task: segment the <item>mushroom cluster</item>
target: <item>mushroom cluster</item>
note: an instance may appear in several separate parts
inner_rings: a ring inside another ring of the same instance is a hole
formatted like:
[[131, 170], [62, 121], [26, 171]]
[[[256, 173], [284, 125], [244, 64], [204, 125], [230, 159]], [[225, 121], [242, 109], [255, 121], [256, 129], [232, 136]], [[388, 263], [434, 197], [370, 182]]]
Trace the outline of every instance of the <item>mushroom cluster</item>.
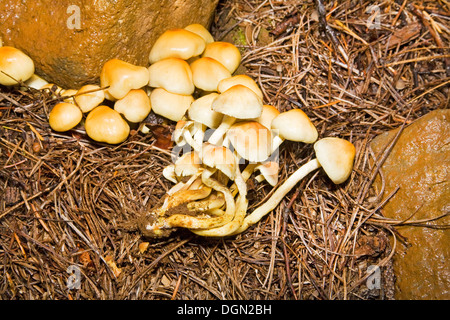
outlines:
[[[274, 209], [294, 186], [309, 173], [322, 167], [331, 180], [337, 184], [346, 181], [352, 171], [356, 148], [349, 141], [334, 137], [318, 138], [317, 129], [303, 110], [297, 109], [281, 112], [271, 105], [264, 103], [264, 95], [257, 83], [251, 77], [235, 72], [242, 61], [239, 49], [231, 43], [215, 40], [206, 28], [199, 24], [192, 24], [183, 29], [170, 29], [163, 33], [151, 48], [148, 67], [137, 66], [118, 59], [109, 60], [103, 65], [100, 76], [100, 83], [87, 85], [77, 90], [71, 89], [65, 90], [47, 82], [34, 74], [33, 62], [19, 50], [0, 48], [0, 78], [0, 84], [9, 85], [25, 82], [28, 86], [42, 90], [51, 89], [54, 94], [61, 97], [62, 101], [54, 106], [49, 115], [49, 126], [56, 131], [69, 131], [82, 122], [88, 136], [94, 140], [111, 144], [121, 143], [126, 140], [130, 132], [130, 124], [142, 122], [151, 111], [177, 124], [171, 138], [175, 144], [173, 151], [173, 163], [164, 168], [162, 175], [173, 184], [160, 205], [150, 211], [140, 222], [140, 229], [144, 235], [151, 237], [164, 237], [177, 228], [185, 228], [200, 236], [221, 237], [238, 234], [244, 231]], [[284, 140], [313, 144], [316, 157], [299, 168], [280, 185], [279, 178], [278, 149]], [[265, 181], [276, 189], [265, 203], [248, 214], [247, 181], [253, 174], [258, 182]], [[15, 67], [5, 66], [2, 50], [18, 56], [15, 63], [29, 69], [17, 71]]]

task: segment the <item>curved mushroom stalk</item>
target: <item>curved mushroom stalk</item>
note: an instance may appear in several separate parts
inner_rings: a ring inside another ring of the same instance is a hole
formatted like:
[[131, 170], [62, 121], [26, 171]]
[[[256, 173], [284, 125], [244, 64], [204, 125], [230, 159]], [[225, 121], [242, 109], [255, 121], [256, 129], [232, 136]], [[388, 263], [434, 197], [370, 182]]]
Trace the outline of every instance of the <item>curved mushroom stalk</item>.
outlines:
[[210, 176], [215, 172], [208, 170], [204, 170], [202, 174], [202, 182], [208, 187], [220, 192], [224, 195], [226, 205], [226, 209], [224, 214], [220, 216], [207, 218], [203, 217], [197, 217], [185, 214], [176, 214], [172, 215], [166, 219], [166, 225], [172, 227], [183, 227], [191, 229], [207, 229], [219, 227], [233, 220], [235, 213], [235, 204], [234, 199], [229, 189]]
[[[246, 214], [248, 205], [248, 201], [246, 197], [247, 191], [246, 181], [250, 175], [251, 166], [249, 169], [243, 176], [239, 169], [239, 166], [236, 166], [235, 182], [236, 190], [239, 194], [237, 198], [236, 205], [236, 211], [234, 216], [232, 220], [226, 224], [217, 228], [211, 228], [207, 230], [190, 230], [198, 235], [213, 237], [222, 237], [233, 234], [242, 224]], [[233, 197], [236, 195], [230, 192]]]
[[200, 152], [203, 140], [203, 136], [204, 132], [202, 124], [192, 121], [186, 121], [182, 120], [178, 122], [173, 135], [173, 138], [177, 145], [182, 146], [186, 144], [190, 145], [195, 152]]
[[193, 175], [185, 182], [181, 181], [174, 185], [171, 189], [166, 192], [167, 196], [171, 196], [172, 195], [182, 190], [191, 189], [195, 189], [197, 188], [192, 188], [192, 186], [196, 186], [199, 187], [198, 182], [199, 177], [203, 171], [199, 171], [199, 172]]
[[216, 180], [210, 177], [215, 172], [208, 170], [204, 170], [202, 174], [202, 180], [205, 185], [223, 194], [224, 199], [226, 208], [225, 215], [228, 222], [232, 220], [235, 214], [236, 205], [234, 198], [229, 189], [225, 186], [221, 184]]
[[293, 187], [303, 178], [311, 172], [321, 167], [317, 159], [313, 159], [298, 169], [284, 182], [280, 186], [265, 203], [256, 209], [250, 214], [246, 216], [242, 224], [233, 234], [237, 234], [242, 232], [252, 225], [260, 221], [260, 219], [273, 210]]
[[347, 180], [352, 170], [356, 151], [353, 144], [343, 139], [332, 137], [328, 137], [317, 141], [314, 146], [316, 157], [300, 167], [286, 180], [278, 188], [266, 202], [244, 218], [242, 225], [233, 233], [236, 234], [243, 232], [250, 226], [258, 222], [263, 217], [274, 209], [291, 189], [303, 178], [313, 171], [322, 167], [330, 179], [336, 184], [340, 184]]
[[221, 209], [217, 208], [213, 208], [215, 209], [208, 210], [207, 213], [212, 216], [221, 216], [225, 214], [225, 211]]
[[222, 237], [230, 235], [236, 234], [236, 230], [240, 228], [244, 220], [247, 210], [248, 205], [248, 201], [245, 196], [239, 195], [237, 199], [236, 212], [233, 220], [230, 222], [220, 227], [207, 229], [203, 230], [196, 230], [190, 229], [190, 231], [196, 234], [201, 236], [214, 237]]
[[201, 152], [202, 142], [203, 144], [204, 129], [202, 124], [194, 122], [188, 122], [185, 127], [186, 129], [184, 132], [183, 136], [187, 143], [197, 152]]
[[182, 205], [187, 202], [203, 199], [209, 196], [212, 190], [211, 188], [199, 183], [201, 183], [201, 178], [197, 177], [202, 173], [200, 172], [190, 177], [190, 178], [186, 183], [179, 182], [166, 193], [166, 197], [162, 206], [147, 214], [139, 223], [139, 228], [143, 234], [149, 237], [155, 237], [157, 238], [167, 236], [174, 229], [175, 225], [171, 225], [170, 221], [166, 218], [166, 214], [171, 209]]
[[198, 128], [195, 132], [193, 136], [193, 138], [197, 145], [202, 145], [207, 127], [203, 124], [196, 122], [194, 122], [194, 126], [197, 126]]
[[246, 180], [242, 174], [239, 169], [239, 166], [237, 166], [235, 179], [234, 182], [237, 188], [237, 190], [241, 196], [246, 197], [247, 195], [247, 189]]
[[[249, 163], [244, 170], [240, 173], [241, 179], [242, 179], [244, 183], [249, 179], [251, 175], [254, 171], [257, 165], [257, 163]], [[239, 189], [237, 184], [236, 181], [231, 185], [230, 190], [235, 197]], [[240, 179], [239, 177], [238, 181], [239, 183], [239, 179]]]
[[176, 145], [181, 147], [185, 145], [187, 143], [186, 142], [183, 137], [184, 130], [183, 130], [187, 120], [184, 118], [176, 122], [176, 124], [174, 130], [172, 134], [172, 139], [175, 143]]
[[163, 207], [163, 211], [167, 211], [167, 210], [181, 205], [188, 202], [203, 199], [209, 196], [212, 190], [210, 187], [203, 186], [203, 187], [197, 189], [191, 190], [192, 189], [184, 190], [180, 190], [173, 194], [168, 196], [167, 206]]
[[225, 200], [223, 194], [211, 194], [211, 195], [204, 199], [203, 200], [191, 202], [187, 204], [187, 209], [191, 211], [203, 212], [212, 210], [220, 208], [225, 205]]
[[[166, 166], [163, 170], [163, 176], [167, 179], [175, 184], [166, 194], [171, 195], [176, 192], [182, 189], [195, 189], [201, 186], [201, 179], [197, 177], [201, 175], [203, 169], [201, 168], [199, 163], [200, 161], [196, 153], [194, 152], [184, 154], [175, 161], [175, 164], [170, 164]], [[187, 177], [189, 177], [188, 181], [184, 182]]]

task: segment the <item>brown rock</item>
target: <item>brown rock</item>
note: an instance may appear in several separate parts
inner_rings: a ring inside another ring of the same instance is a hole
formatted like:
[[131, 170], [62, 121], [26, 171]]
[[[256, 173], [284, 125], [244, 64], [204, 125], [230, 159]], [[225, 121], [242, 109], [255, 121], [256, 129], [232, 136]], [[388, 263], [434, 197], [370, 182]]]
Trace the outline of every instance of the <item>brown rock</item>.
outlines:
[[[416, 221], [438, 217], [449, 213], [450, 207], [449, 171], [450, 167], [450, 110], [436, 110], [424, 116], [406, 127], [382, 167], [385, 183], [384, 197], [390, 194], [399, 186], [398, 191], [383, 208], [383, 214], [387, 217], [401, 221], [405, 220]], [[425, 222], [428, 227], [407, 225], [396, 227], [400, 234], [406, 238], [407, 246], [398, 242], [397, 250], [394, 256], [394, 270], [396, 278], [395, 299], [450, 299], [450, 230], [443, 228], [431, 228], [430, 225], [448, 226], [450, 222], [449, 216], [434, 221]], [[371, 144], [372, 148], [377, 155], [383, 151], [385, 146], [390, 143], [399, 129], [378, 136]], [[375, 187], [380, 189], [382, 182], [376, 181]]]
[[103, 64], [109, 59], [118, 58], [137, 65], [148, 66], [151, 46], [164, 31], [170, 28], [183, 28], [192, 23], [199, 23], [205, 26], [209, 25], [218, 0], [61, 0], [56, 2], [51, 0], [33, 1], [11, 0], [1, 0], [0, 5], [0, 35], [4, 44], [14, 46], [22, 50], [32, 58], [36, 65], [36, 72], [47, 80], [65, 88], [78, 88], [85, 84], [96, 82]]

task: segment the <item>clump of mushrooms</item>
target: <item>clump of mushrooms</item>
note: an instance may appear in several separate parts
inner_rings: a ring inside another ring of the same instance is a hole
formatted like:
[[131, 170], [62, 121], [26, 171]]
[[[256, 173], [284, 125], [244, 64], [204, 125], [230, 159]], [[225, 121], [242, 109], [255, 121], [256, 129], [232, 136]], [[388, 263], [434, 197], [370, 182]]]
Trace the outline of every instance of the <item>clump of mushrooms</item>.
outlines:
[[[163, 169], [163, 176], [175, 184], [167, 193], [162, 205], [147, 213], [140, 223], [140, 229], [146, 237], [164, 237], [177, 228], [185, 228], [200, 236], [209, 237], [221, 237], [239, 234], [273, 210], [299, 181], [312, 171], [322, 167], [335, 184], [345, 182], [352, 170], [355, 150], [351, 142], [338, 138], [325, 138], [318, 140], [319, 135], [314, 125], [304, 111], [297, 109], [281, 112], [276, 107], [264, 103], [264, 95], [256, 82], [248, 76], [234, 73], [241, 62], [240, 52], [233, 44], [215, 41], [207, 30], [200, 25], [192, 25], [182, 29], [169, 30], [158, 39], [150, 55], [150, 82], [152, 107], [154, 112], [177, 123], [172, 138], [179, 150], [183, 150], [183, 154], [174, 156], [174, 162]], [[317, 157], [301, 167], [283, 182], [279, 183], [277, 150], [284, 140], [313, 144]], [[254, 173], [258, 182], [265, 181], [275, 189], [271, 197], [262, 205], [249, 214], [246, 182]], [[189, 32], [194, 33], [204, 39], [204, 44]], [[189, 63], [190, 71], [182, 61]], [[246, 165], [242, 171], [240, 164]]]
[[[334, 184], [341, 184], [348, 179], [352, 171], [356, 151], [352, 142], [336, 137], [320, 138], [315, 126], [303, 110], [297, 109], [281, 112], [275, 106], [265, 103], [263, 92], [256, 82], [247, 75], [235, 73], [241, 62], [240, 50], [231, 43], [216, 41], [206, 28], [198, 23], [182, 28], [166, 30], [156, 41], [149, 52], [149, 66], [140, 66], [115, 58], [108, 61], [102, 66], [99, 83], [92, 83], [77, 89], [65, 90], [35, 75], [33, 60], [19, 50], [11, 47], [0, 47], [0, 84], [6, 86], [21, 84], [40, 90], [51, 90], [55, 100], [59, 100], [49, 113], [49, 124], [52, 129], [59, 132], [71, 130], [81, 123], [91, 140], [109, 144], [120, 144], [128, 138], [131, 127], [143, 122], [151, 112], [176, 123], [172, 138], [177, 148], [183, 152], [174, 156], [174, 162], [164, 168], [162, 175], [172, 183], [161, 205], [146, 213], [139, 223], [139, 230], [147, 237], [165, 237], [178, 228], [184, 228], [200, 236], [209, 237], [223, 237], [239, 234], [259, 221], [274, 209], [297, 183], [311, 172], [322, 168]], [[285, 140], [313, 145], [316, 157], [302, 165], [284, 181], [279, 181], [278, 149]], [[257, 182], [266, 181], [274, 190], [264, 203], [249, 213], [246, 182], [254, 174]]]

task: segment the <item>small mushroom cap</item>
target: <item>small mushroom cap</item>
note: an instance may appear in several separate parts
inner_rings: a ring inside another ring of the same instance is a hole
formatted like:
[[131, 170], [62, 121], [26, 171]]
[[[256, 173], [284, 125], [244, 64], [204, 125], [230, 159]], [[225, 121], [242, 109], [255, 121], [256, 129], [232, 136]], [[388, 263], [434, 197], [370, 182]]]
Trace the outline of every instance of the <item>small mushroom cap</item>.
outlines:
[[231, 77], [231, 74], [226, 67], [216, 60], [212, 58], [206, 57], [202, 57], [192, 62], [190, 66], [192, 71], [194, 85], [198, 88], [205, 91], [217, 91], [218, 84], [222, 80]]
[[7, 86], [15, 85], [18, 84], [18, 81], [25, 81], [29, 79], [35, 72], [35, 68], [33, 60], [19, 49], [9, 46], [0, 47], [0, 84]]
[[75, 104], [74, 95], [77, 94], [78, 90], [74, 89], [65, 89], [67, 90], [62, 90], [60, 93], [61, 97], [64, 98], [64, 102]]
[[210, 32], [202, 25], [197, 23], [196, 23], [186, 26], [184, 29], [194, 33], [198, 35], [203, 38], [206, 44], [208, 44], [214, 42], [214, 39]]
[[195, 33], [184, 29], [175, 28], [166, 31], [157, 39], [152, 48], [149, 55], [149, 62], [152, 64], [160, 60], [167, 58], [180, 58], [187, 61], [189, 58], [201, 55], [204, 50], [206, 45], [205, 41], [202, 37]]
[[176, 176], [180, 177], [187, 176], [191, 176], [195, 174], [200, 170], [201, 166], [201, 161], [199, 155], [194, 151], [183, 154], [180, 158], [179, 157], [175, 163], [175, 168], [174, 168]]
[[127, 120], [134, 123], [138, 123], [142, 121], [147, 117], [151, 110], [150, 99], [145, 90], [141, 89], [132, 89], [126, 96], [121, 99], [117, 100], [114, 105], [114, 110], [124, 115]]
[[249, 88], [256, 93], [261, 100], [263, 99], [263, 94], [261, 90], [257, 84], [252, 78], [247, 75], [236, 75], [229, 78], [226, 78], [220, 81], [216, 90], [220, 93], [225, 91], [235, 85], [240, 84], [245, 86]]
[[208, 94], [197, 99], [192, 103], [188, 110], [188, 116], [190, 119], [205, 125], [210, 128], [217, 128], [220, 124], [224, 115], [211, 109], [212, 103], [220, 94], [214, 92], [209, 94]]
[[245, 86], [241, 85], [236, 85], [221, 93], [213, 102], [212, 107], [214, 111], [239, 119], [254, 119], [260, 117], [262, 113], [263, 105], [262, 101], [252, 90]]
[[130, 128], [128, 124], [116, 110], [104, 105], [100, 105], [90, 111], [85, 121], [85, 129], [88, 136], [92, 139], [99, 142], [104, 142], [110, 144], [117, 144], [126, 140], [130, 132]]
[[236, 179], [235, 178], [237, 166], [236, 159], [232, 151], [224, 146], [218, 146], [208, 143], [204, 143], [202, 147], [201, 156], [202, 161], [205, 165], [219, 170], [232, 180]]
[[105, 98], [112, 101], [123, 98], [131, 89], [138, 89], [147, 85], [149, 81], [149, 73], [147, 67], [137, 66], [132, 64], [118, 59], [111, 59], [104, 64], [100, 75], [100, 79], [101, 87], [105, 88], [109, 86], [109, 88], [105, 90]]
[[191, 69], [189, 65], [186, 61], [179, 58], [169, 58], [160, 60], [153, 64], [148, 68], [149, 72], [149, 87], [161, 87], [170, 92], [179, 94], [190, 95], [194, 92], [195, 89], [193, 81], [193, 77]]
[[63, 102], [55, 105], [49, 114], [49, 124], [52, 129], [59, 132], [62, 132], [70, 130], [79, 124], [82, 119], [82, 113], [80, 109], [75, 105], [70, 103]]
[[[79, 106], [83, 113], [89, 112], [94, 108], [99, 105], [104, 101], [105, 97], [104, 91], [97, 85], [88, 84], [83, 86], [77, 91], [77, 95], [74, 97], [75, 103]], [[64, 91], [61, 95], [65, 95], [67, 91]]]
[[279, 163], [276, 161], [268, 161], [262, 163], [257, 166], [256, 166], [255, 170], [259, 170], [260, 172], [266, 180], [271, 186], [275, 186], [278, 182], [279, 172]]
[[236, 123], [230, 127], [226, 134], [227, 137], [237, 153], [242, 157], [252, 162], [260, 162], [265, 160], [270, 156], [272, 149], [272, 138], [270, 130], [259, 123], [255, 121], [243, 121]]
[[317, 140], [318, 136], [318, 132], [314, 125], [306, 114], [302, 110], [298, 109], [291, 109], [291, 110], [283, 112], [273, 119], [271, 126], [272, 129], [278, 131], [279, 135], [285, 139], [292, 141], [308, 143], [313, 143]]
[[232, 43], [220, 41], [216, 41], [206, 45], [206, 47], [201, 57], [209, 57], [214, 59], [218, 61], [222, 64], [228, 69], [231, 74], [237, 69], [241, 61], [241, 54], [238, 48], [234, 45]]
[[153, 112], [173, 121], [178, 121], [182, 119], [191, 104], [194, 100], [193, 95], [182, 95], [169, 92], [162, 88], [155, 88], [150, 95], [150, 99]]
[[344, 139], [333, 137], [327, 137], [315, 142], [314, 147], [316, 158], [330, 179], [336, 184], [340, 184], [347, 180], [352, 171], [356, 150], [352, 143]]
[[278, 109], [271, 105], [263, 105], [263, 108], [261, 116], [255, 120], [260, 123], [264, 126], [268, 128], [270, 131], [273, 119], [279, 115], [281, 113]]

